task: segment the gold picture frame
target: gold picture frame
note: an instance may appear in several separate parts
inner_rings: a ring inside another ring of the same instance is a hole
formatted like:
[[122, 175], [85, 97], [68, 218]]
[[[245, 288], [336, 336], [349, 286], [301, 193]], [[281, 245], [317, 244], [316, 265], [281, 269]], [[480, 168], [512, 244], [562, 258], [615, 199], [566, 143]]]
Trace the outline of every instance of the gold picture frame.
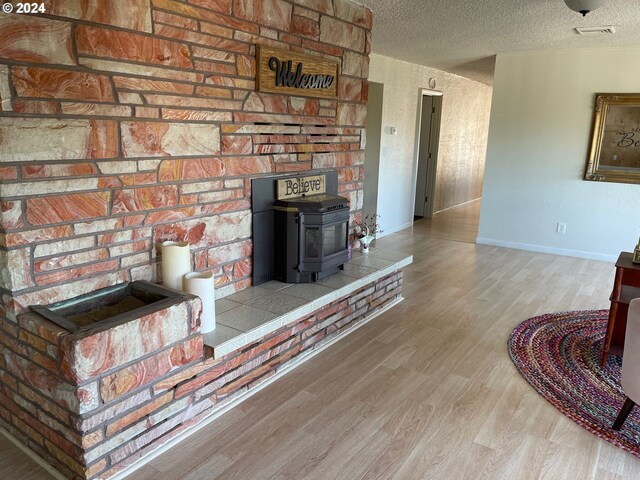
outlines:
[[585, 180], [623, 183], [640, 183], [640, 94], [618, 94], [596, 94], [591, 144], [585, 175]]

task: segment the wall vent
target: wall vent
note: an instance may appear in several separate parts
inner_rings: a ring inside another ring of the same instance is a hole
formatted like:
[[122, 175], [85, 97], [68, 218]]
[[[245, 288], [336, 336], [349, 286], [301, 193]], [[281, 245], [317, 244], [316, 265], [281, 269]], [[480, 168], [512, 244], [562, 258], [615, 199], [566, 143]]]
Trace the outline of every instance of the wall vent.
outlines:
[[578, 34], [587, 36], [615, 34], [617, 30], [612, 26], [599, 26], [595, 27], [576, 27], [575, 29]]

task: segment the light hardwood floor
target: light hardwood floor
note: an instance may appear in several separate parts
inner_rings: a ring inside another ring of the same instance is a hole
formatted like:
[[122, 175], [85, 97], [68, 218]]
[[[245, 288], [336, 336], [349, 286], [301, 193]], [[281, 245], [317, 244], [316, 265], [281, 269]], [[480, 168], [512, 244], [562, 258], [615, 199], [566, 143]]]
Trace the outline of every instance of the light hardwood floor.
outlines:
[[[506, 343], [511, 330], [522, 320], [540, 313], [576, 309], [607, 308], [614, 271], [613, 264], [464, 243], [436, 237], [417, 221], [412, 232], [407, 231], [378, 240], [379, 247], [390, 243], [414, 255], [414, 263], [405, 270], [404, 293], [406, 300], [282, 378], [130, 476], [130, 480], [293, 479], [439, 479], [466, 480], [521, 479], [614, 480], [640, 478], [640, 460], [608, 444], [567, 419], [543, 399], [519, 375], [508, 357]], [[0, 478], [37, 480], [49, 478], [4, 440], [0, 440]]]
[[457, 207], [454, 207], [434, 215], [431, 219], [421, 218], [414, 223], [415, 230], [427, 235], [446, 239], [471, 243], [475, 243], [478, 231], [481, 203], [479, 199]]

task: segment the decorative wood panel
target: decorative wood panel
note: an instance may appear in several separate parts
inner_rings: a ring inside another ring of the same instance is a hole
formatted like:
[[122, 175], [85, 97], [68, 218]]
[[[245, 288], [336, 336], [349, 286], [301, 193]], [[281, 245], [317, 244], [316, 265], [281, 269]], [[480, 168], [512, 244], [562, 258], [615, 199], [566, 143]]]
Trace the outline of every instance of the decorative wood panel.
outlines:
[[261, 46], [257, 45], [257, 90], [263, 92], [326, 98], [337, 98], [339, 75], [339, 63], [330, 61], [323, 58], [291, 51]]

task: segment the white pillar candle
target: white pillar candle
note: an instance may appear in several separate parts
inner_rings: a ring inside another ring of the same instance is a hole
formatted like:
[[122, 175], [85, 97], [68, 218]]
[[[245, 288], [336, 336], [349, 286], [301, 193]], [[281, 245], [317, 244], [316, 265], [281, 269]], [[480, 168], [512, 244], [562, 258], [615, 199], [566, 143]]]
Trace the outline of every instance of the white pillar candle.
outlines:
[[191, 271], [190, 255], [190, 251], [188, 242], [178, 242], [166, 241], [161, 244], [162, 258], [161, 262], [162, 266], [162, 280], [164, 285], [170, 288], [181, 290], [183, 286], [182, 281], [183, 275]]
[[192, 272], [184, 275], [183, 280], [183, 290], [187, 293], [195, 295], [201, 298], [202, 304], [201, 327], [201, 333], [205, 333], [213, 331], [216, 327], [215, 318], [215, 303], [214, 280], [213, 272]]

